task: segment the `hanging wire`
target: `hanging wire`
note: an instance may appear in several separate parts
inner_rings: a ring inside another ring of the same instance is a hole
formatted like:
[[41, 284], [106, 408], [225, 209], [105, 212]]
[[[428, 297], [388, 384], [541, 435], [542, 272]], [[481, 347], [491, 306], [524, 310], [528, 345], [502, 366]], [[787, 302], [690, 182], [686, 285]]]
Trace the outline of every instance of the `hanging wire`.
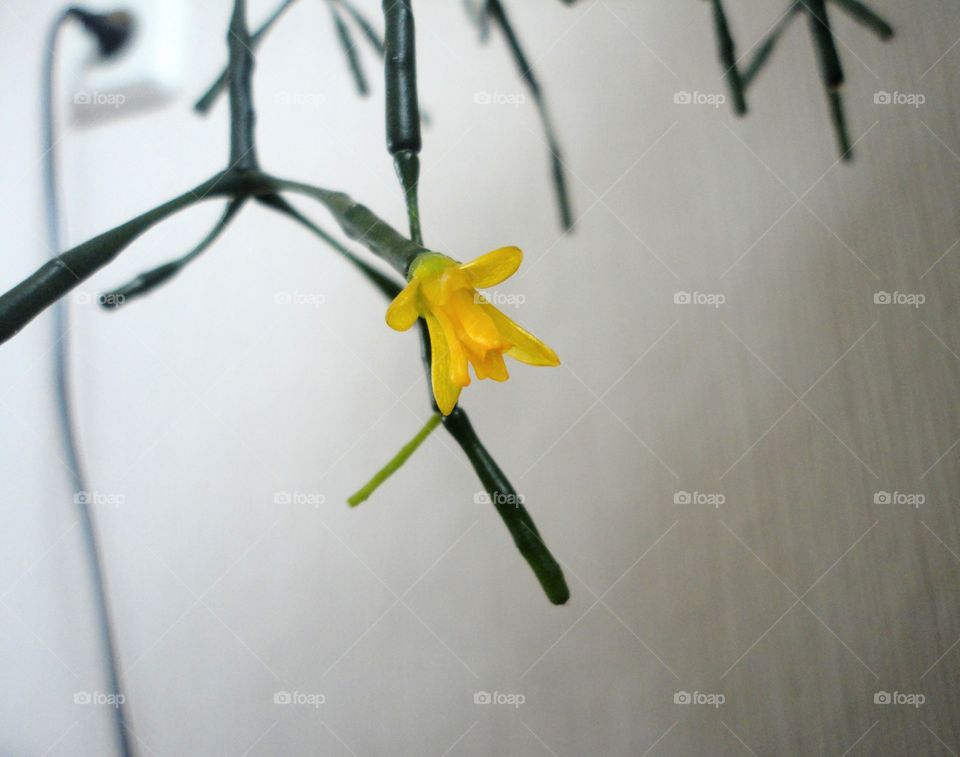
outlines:
[[[134, 754], [125, 723], [128, 718], [126, 699], [120, 682], [118, 654], [100, 543], [92, 509], [92, 499], [81, 457], [75, 420], [70, 364], [69, 305], [67, 299], [60, 299], [53, 305], [54, 371], [54, 391], [62, 446], [68, 468], [73, 500], [76, 507], [94, 601], [99, 640], [104, 660], [105, 672], [112, 694], [116, 695], [117, 703], [112, 712], [117, 746], [120, 754], [129, 757]], [[85, 21], [81, 11], [71, 7], [55, 18], [48, 33], [44, 63], [41, 108], [46, 241], [50, 258], [58, 256], [62, 250], [62, 214], [59, 197], [56, 126], [54, 97], [58, 39], [61, 30], [71, 18]], [[111, 53], [108, 41], [106, 49], [101, 43], [101, 52]]]

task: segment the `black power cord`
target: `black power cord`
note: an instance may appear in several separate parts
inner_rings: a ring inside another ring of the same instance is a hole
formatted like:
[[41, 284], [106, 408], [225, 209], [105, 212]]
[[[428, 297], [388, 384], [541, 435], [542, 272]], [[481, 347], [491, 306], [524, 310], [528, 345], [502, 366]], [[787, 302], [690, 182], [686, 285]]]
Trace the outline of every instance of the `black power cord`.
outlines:
[[[69, 313], [67, 301], [62, 299], [54, 305], [54, 388], [63, 448], [69, 468], [74, 501], [77, 507], [96, 608], [100, 637], [109, 684], [117, 702], [114, 712], [117, 747], [122, 757], [130, 757], [134, 754], [125, 723], [125, 697], [121, 690], [117, 652], [98, 536], [91, 509], [92, 502], [82, 464], [74, 421], [70, 374], [68, 328]], [[72, 19], [77, 21], [96, 39], [101, 57], [107, 59], [117, 54], [133, 36], [133, 18], [126, 12], [99, 14], [71, 6], [59, 15], [49, 30], [44, 63], [42, 101], [43, 188], [45, 201], [48, 254], [53, 258], [63, 252], [61, 211], [58, 190], [57, 149], [54, 97], [57, 40], [61, 29]]]

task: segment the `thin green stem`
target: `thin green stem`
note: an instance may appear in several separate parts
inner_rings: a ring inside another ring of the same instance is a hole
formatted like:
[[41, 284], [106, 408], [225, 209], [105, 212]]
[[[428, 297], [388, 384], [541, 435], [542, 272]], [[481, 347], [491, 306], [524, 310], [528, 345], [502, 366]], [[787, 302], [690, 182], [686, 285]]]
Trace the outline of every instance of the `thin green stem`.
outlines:
[[552, 121], [544, 93], [503, 5], [500, 0], [488, 0], [486, 8], [490, 17], [501, 30], [521, 77], [527, 86], [535, 102], [549, 150], [555, 190], [563, 227], [565, 231], [572, 230], [574, 222], [572, 208], [566, 178], [566, 171], [561, 150]]
[[802, 0], [793, 0], [787, 11], [758, 47], [750, 60], [743, 70], [741, 76], [744, 86], [749, 88], [773, 53], [780, 39], [802, 8]]
[[233, 199], [228, 203], [220, 219], [207, 235], [194, 247], [181, 257], [162, 265], [141, 273], [125, 284], [110, 291], [100, 298], [100, 304], [107, 309], [115, 309], [127, 304], [132, 300], [145, 295], [167, 282], [210, 247], [220, 236], [245, 203], [247, 197], [244, 195]]
[[352, 75], [359, 96], [365, 96], [369, 95], [369, 89], [360, 59], [350, 31], [343, 18], [338, 7], [336, 0], [326, 0], [336, 32], [347, 62], [348, 67]]
[[441, 422], [441, 413], [434, 413], [418, 433], [379, 471], [372, 477], [370, 481], [347, 500], [350, 506], [354, 507], [365, 501], [391, 476], [402, 466], [436, 428]]
[[747, 107], [744, 84], [737, 61], [735, 44], [721, 0], [713, 0], [714, 20], [720, 58], [725, 71], [725, 76], [729, 85], [735, 113], [739, 115], [746, 115]]
[[385, 54], [385, 46], [384, 41], [376, 31], [364, 15], [348, 0], [336, 0], [339, 4], [350, 16], [370, 45], [382, 60]]
[[846, 11], [857, 21], [872, 31], [883, 40], [890, 40], [895, 33], [891, 25], [859, 0], [831, 0], [837, 5]]

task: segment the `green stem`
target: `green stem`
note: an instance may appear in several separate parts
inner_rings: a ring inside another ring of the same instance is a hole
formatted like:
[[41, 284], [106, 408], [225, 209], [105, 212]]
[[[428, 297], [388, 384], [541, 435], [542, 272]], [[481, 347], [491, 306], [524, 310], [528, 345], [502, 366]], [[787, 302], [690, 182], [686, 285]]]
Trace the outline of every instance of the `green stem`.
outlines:
[[347, 236], [360, 242], [376, 255], [388, 263], [405, 278], [410, 265], [417, 256], [428, 251], [421, 245], [405, 237], [366, 207], [345, 194], [298, 182], [270, 177], [266, 179], [278, 188], [307, 195], [319, 201], [334, 217]]
[[747, 111], [747, 107], [742, 76], [737, 62], [735, 45], [729, 25], [721, 0], [713, 0], [715, 30], [717, 35], [719, 54], [730, 89], [735, 113], [743, 116]]
[[763, 41], [757, 48], [751, 59], [741, 73], [741, 77], [744, 87], [749, 87], [772, 55], [780, 39], [791, 23], [802, 10], [802, 3], [798, 0], [794, 0], [784, 15]]
[[221, 173], [191, 190], [123, 224], [85, 242], [52, 259], [27, 278], [0, 296], [0, 343], [6, 341], [49, 306], [114, 259], [141, 235], [157, 224], [178, 212], [204, 200], [226, 195], [236, 195], [248, 190], [260, 174]]
[[346, 59], [348, 67], [354, 80], [359, 96], [365, 96], [369, 95], [369, 89], [360, 59], [352, 38], [351, 33], [339, 11], [336, 0], [326, 0], [337, 35]]
[[[194, 108], [197, 112], [204, 115], [208, 113], [217, 98], [229, 84], [229, 67], [226, 67], [217, 79], [208, 89], [202, 97], [195, 103]], [[250, 48], [255, 51], [265, 36], [286, 11], [297, 0], [284, 0], [258, 29], [250, 36]]]
[[390, 300], [394, 299], [402, 290], [402, 286], [389, 276], [376, 269], [360, 258], [331, 235], [299, 211], [280, 195], [274, 194], [257, 198], [259, 202], [292, 219], [313, 233], [357, 268], [378, 289]]
[[854, 19], [872, 31], [884, 40], [890, 40], [894, 35], [894, 30], [891, 25], [865, 5], [858, 0], [833, 0], [834, 3], [852, 15]]
[[372, 477], [370, 481], [347, 500], [350, 506], [354, 507], [365, 501], [392, 475], [399, 469], [420, 446], [440, 423], [442, 416], [438, 413], [434, 413], [416, 436], [405, 445], [401, 449], [385, 466]]
[[256, 115], [253, 103], [252, 86], [252, 77], [254, 65], [252, 42], [246, 20], [246, 0], [235, 0], [233, 13], [227, 37], [229, 52], [229, 85], [231, 120], [230, 168], [235, 168], [243, 170], [256, 168], [258, 164], [256, 151], [255, 132]]
[[99, 300], [106, 309], [115, 309], [127, 304], [132, 300], [145, 295], [167, 282], [210, 247], [219, 237], [242, 207], [247, 199], [246, 195], [242, 195], [229, 202], [220, 219], [207, 235], [194, 247], [188, 252], [175, 260], [141, 273], [127, 283], [108, 292]]
[[444, 426], [457, 441], [468, 457], [521, 554], [529, 564], [550, 601], [558, 605], [566, 603], [571, 596], [561, 568], [543, 541], [532, 519], [512, 485], [478, 437], [466, 414], [460, 407], [456, 407], [450, 415], [443, 418]]
[[560, 145], [554, 128], [544, 92], [536, 76], [504, 7], [500, 0], [488, 0], [486, 8], [490, 17], [501, 30], [521, 77], [534, 100], [540, 119], [549, 150], [555, 191], [563, 228], [566, 232], [572, 230], [574, 222], [571, 202], [566, 179], [566, 171]]

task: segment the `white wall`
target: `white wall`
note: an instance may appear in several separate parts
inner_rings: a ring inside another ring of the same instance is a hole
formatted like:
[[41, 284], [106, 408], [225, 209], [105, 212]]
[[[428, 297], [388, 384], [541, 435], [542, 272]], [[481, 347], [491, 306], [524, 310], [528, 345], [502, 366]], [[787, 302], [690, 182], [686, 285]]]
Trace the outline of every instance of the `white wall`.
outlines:
[[[526, 265], [506, 290], [526, 296], [516, 317], [558, 349], [565, 367], [543, 371], [517, 366], [509, 384], [472, 386], [463, 401], [566, 568], [574, 598], [563, 609], [549, 606], [492, 509], [473, 503], [479, 485], [454, 443], [440, 432], [369, 502], [352, 512], [343, 501], [411, 435], [428, 413], [415, 336], [386, 329], [381, 300], [344, 263], [297, 228], [259, 208], [248, 208], [214, 249], [162, 291], [115, 314], [74, 305], [73, 348], [83, 446], [94, 490], [124, 497], [121, 507], [98, 507], [134, 732], [143, 754], [611, 754], [944, 754], [960, 750], [957, 682], [960, 654], [958, 331], [960, 132], [957, 122], [960, 15], [947, 0], [872, 3], [894, 22], [900, 36], [887, 45], [835, 12], [849, 83], [847, 98], [858, 161], [838, 166], [809, 37], [798, 23], [751, 94], [751, 117], [673, 103], [675, 91], [722, 92], [707, 4], [584, 0], [572, 9], [548, 0], [509, 3], [549, 92], [569, 162], [579, 230], [560, 237], [534, 108], [474, 105], [474, 92], [522, 92], [500, 39], [481, 48], [457, 3], [420, 0], [421, 95], [434, 120], [425, 137], [422, 211], [428, 243], [463, 259], [507, 243], [525, 248]], [[108, 754], [112, 746], [107, 708], [74, 706], [73, 692], [104, 689], [79, 534], [50, 405], [50, 317], [41, 317], [1, 349], [0, 402], [4, 528], [0, 530], [0, 753]], [[368, 102], [355, 99], [322, 3], [302, 3], [261, 50], [257, 76], [262, 161], [271, 171], [350, 192], [399, 226], [403, 208], [382, 143], [381, 84]], [[188, 106], [223, 62], [228, 1], [196, 3], [191, 85], [175, 105], [95, 130], [68, 130], [62, 144], [69, 240], [75, 244], [195, 184], [223, 166], [227, 120], [223, 102], [208, 121], [194, 117]], [[9, 288], [43, 261], [36, 104], [43, 33], [58, 2], [0, 2], [0, 87], [4, 100], [0, 211], [6, 244], [0, 286]], [[212, 203], [164, 223], [83, 287], [95, 294], [185, 250], [206, 231], [220, 210]], [[744, 51], [779, 18], [779, 4], [732, 0], [728, 5]], [[725, 294], [721, 309], [673, 305], [680, 290]], [[925, 94], [922, 109], [874, 105], [876, 91]], [[924, 693], [922, 708], [874, 705], [879, 690]], [[873, 304], [879, 290], [925, 294], [921, 309]], [[277, 690], [324, 694], [321, 708], [274, 705]], [[720, 508], [674, 505], [675, 491], [723, 493]], [[673, 704], [678, 690], [724, 694], [722, 708]], [[474, 705], [477, 690], [524, 694], [522, 707]], [[921, 507], [873, 504], [878, 490], [925, 494]], [[278, 490], [324, 495], [322, 507], [274, 505]], [[320, 308], [276, 306], [277, 291], [324, 295]], [[323, 95], [318, 106], [283, 106], [279, 94]], [[271, 4], [250, 2], [257, 19]]]

